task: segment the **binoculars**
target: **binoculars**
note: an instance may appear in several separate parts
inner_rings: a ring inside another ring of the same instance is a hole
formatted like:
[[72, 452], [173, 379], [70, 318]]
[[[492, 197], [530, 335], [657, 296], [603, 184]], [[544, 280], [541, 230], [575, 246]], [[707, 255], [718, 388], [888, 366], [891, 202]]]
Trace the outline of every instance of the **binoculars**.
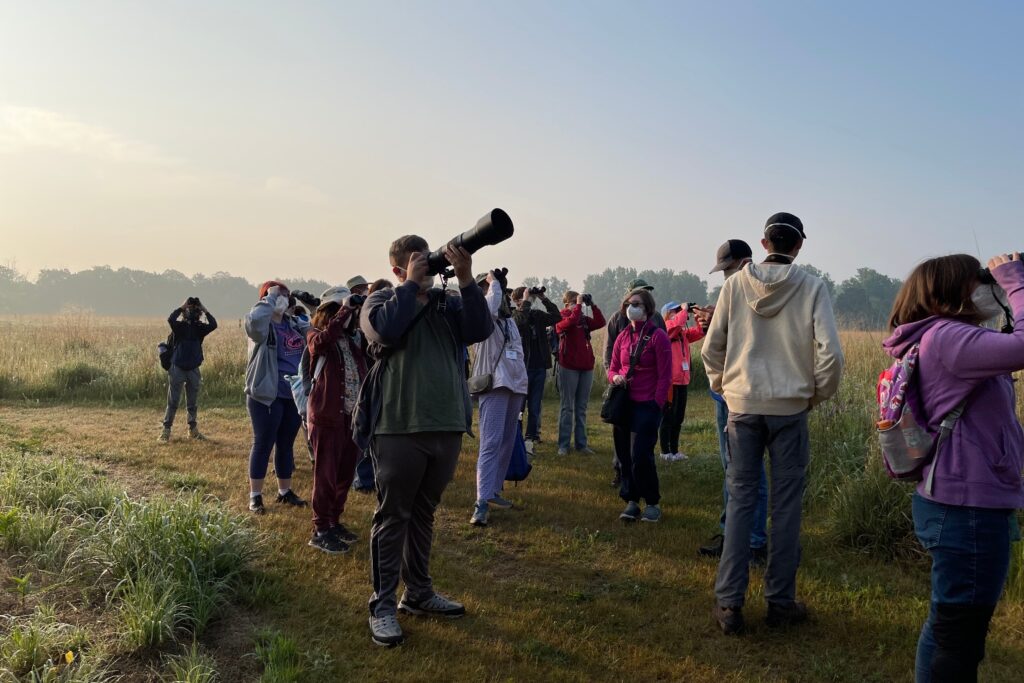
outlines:
[[434, 275], [445, 273], [450, 268], [450, 264], [445, 255], [445, 250], [448, 245], [465, 248], [471, 255], [484, 246], [497, 244], [511, 237], [514, 232], [514, 226], [508, 214], [500, 209], [496, 208], [481, 218], [473, 228], [456, 236], [442, 247], [428, 254], [428, 275]]

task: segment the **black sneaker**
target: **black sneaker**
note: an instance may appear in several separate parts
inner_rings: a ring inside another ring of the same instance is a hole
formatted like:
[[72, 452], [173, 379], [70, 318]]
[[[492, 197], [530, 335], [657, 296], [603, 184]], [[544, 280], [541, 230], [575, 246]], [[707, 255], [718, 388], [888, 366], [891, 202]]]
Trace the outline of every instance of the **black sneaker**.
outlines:
[[742, 633], [745, 626], [741, 607], [728, 608], [716, 605], [713, 610], [712, 615], [715, 620], [725, 635], [736, 635]]
[[766, 622], [769, 627], [780, 627], [798, 624], [807, 621], [809, 614], [808, 607], [803, 603], [796, 600], [791, 603], [777, 603], [769, 602], [766, 618]]
[[256, 514], [261, 515], [265, 514], [266, 511], [264, 505], [262, 495], [257, 495], [255, 496], [250, 496], [249, 510]]
[[329, 531], [322, 534], [314, 532], [307, 545], [329, 554], [343, 554], [349, 552], [350, 546], [336, 535]]
[[279, 503], [287, 504], [292, 506], [301, 507], [307, 506], [307, 501], [300, 498], [290, 489], [286, 493], [282, 494], [279, 493], [276, 500]]
[[345, 525], [339, 522], [337, 525], [331, 528], [331, 533], [337, 538], [347, 544], [351, 544], [358, 541], [358, 536], [347, 528]]
[[398, 611], [417, 616], [431, 616], [449, 618], [458, 618], [464, 616], [466, 612], [464, 605], [441, 595], [436, 593], [426, 599], [418, 601], [414, 601], [403, 595], [398, 607]]
[[758, 548], [751, 548], [751, 556], [749, 565], [753, 567], [765, 567], [767, 563], [767, 546], [763, 546]]
[[699, 547], [698, 552], [700, 556], [707, 557], [720, 557], [722, 553], [724, 544], [724, 534], [716, 534], [710, 538], [707, 544]]

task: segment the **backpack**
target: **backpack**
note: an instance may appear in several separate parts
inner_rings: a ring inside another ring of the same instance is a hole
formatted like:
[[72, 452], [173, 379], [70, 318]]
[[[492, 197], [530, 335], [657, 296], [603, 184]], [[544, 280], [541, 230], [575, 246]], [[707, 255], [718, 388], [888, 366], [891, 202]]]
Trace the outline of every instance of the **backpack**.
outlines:
[[532, 464], [530, 463], [523, 436], [521, 430], [517, 429], [515, 433], [512, 455], [507, 472], [505, 476], [505, 481], [509, 481], [517, 483], [526, 479], [532, 470]]
[[174, 333], [170, 331], [166, 341], [158, 344], [157, 347], [160, 364], [164, 371], [169, 371], [172, 364], [176, 343]]
[[[291, 388], [293, 398], [298, 412], [304, 419], [307, 414], [308, 400], [313, 385], [320, 375], [326, 362], [326, 356], [320, 356], [317, 360], [311, 379], [307, 380], [305, 373], [301, 372], [296, 375], [286, 375], [284, 380], [288, 381]], [[304, 353], [308, 353], [307, 349]], [[308, 361], [306, 365], [308, 369]]]
[[[966, 404], [966, 398], [942, 420], [937, 440], [917, 420], [908, 401], [908, 390], [914, 378], [919, 358], [920, 345], [915, 343], [905, 355], [880, 374], [877, 387], [879, 419], [876, 425], [883, 461], [889, 476], [895, 479], [918, 481], [922, 480], [924, 467], [934, 461], [943, 441], [950, 435]], [[935, 467], [931, 468], [926, 485], [926, 492], [930, 495], [932, 491]]]

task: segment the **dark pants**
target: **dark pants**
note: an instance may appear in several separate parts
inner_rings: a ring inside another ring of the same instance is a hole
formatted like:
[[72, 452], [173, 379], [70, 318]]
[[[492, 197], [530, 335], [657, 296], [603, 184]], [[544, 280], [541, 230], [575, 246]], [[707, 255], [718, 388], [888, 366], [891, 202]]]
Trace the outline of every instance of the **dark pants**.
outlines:
[[685, 416], [687, 397], [687, 385], [673, 385], [672, 392], [672, 400], [670, 404], [666, 404], [660, 429], [661, 452], [665, 454], [674, 454], [679, 452], [679, 439]]
[[275, 473], [278, 479], [290, 479], [294, 469], [294, 442], [302, 422], [292, 398], [277, 398], [269, 407], [249, 397], [247, 401], [247, 407], [252, 423], [254, 438], [249, 460], [249, 478], [260, 480], [266, 477], [271, 451], [275, 453]]
[[186, 395], [187, 419], [189, 427], [195, 427], [197, 423], [198, 397], [201, 386], [201, 373], [199, 367], [192, 370], [184, 370], [173, 364], [168, 371], [168, 397], [163, 426], [169, 429], [171, 428], [180, 403], [182, 389], [184, 388]]
[[648, 505], [657, 505], [660, 500], [659, 484], [654, 451], [658, 436], [658, 430], [662, 415], [662, 411], [655, 401], [637, 402], [630, 401], [631, 414], [629, 427], [614, 426], [613, 433], [616, 455], [621, 475], [620, 496], [624, 501], [639, 503], [642, 498]]
[[544, 368], [537, 368], [527, 370], [528, 380], [528, 389], [526, 401], [527, 419], [525, 436], [526, 440], [538, 440], [540, 436], [542, 403], [548, 371]]
[[429, 569], [435, 511], [445, 489], [454, 476], [462, 441], [462, 434], [458, 432], [425, 432], [405, 435], [377, 435], [371, 450], [376, 474], [378, 503], [371, 531], [371, 575], [374, 592], [369, 602], [370, 614], [377, 617], [396, 614], [397, 608], [396, 595], [400, 577], [405, 584], [407, 595], [415, 601], [432, 597], [434, 591]]
[[718, 569], [715, 589], [718, 605], [725, 607], [741, 607], [744, 603], [749, 580], [750, 538], [758, 504], [765, 448], [771, 460], [770, 499], [772, 523], [770, 530], [768, 562], [765, 574], [765, 599], [770, 603], [788, 605], [795, 601], [797, 572], [801, 550], [799, 541], [802, 510], [802, 501], [809, 458], [809, 441], [806, 411], [790, 416], [755, 415], [730, 412], [728, 418], [728, 440], [730, 460], [726, 476], [729, 496], [723, 550]]
[[309, 435], [314, 453], [313, 476], [313, 490], [311, 501], [314, 529], [323, 533], [339, 523], [353, 480], [356, 462], [362, 453], [352, 439], [350, 418], [345, 415], [344, 424], [335, 426], [310, 425]]
[[355, 489], [371, 489], [375, 488], [375, 478], [372, 459], [368, 454], [364, 454], [359, 460], [356, 466], [354, 485]]
[[919, 638], [916, 666], [916, 683], [946, 682], [969, 683], [977, 681], [977, 669], [985, 654], [985, 643], [990, 620], [1005, 583], [1010, 562], [1011, 510], [964, 507], [932, 502], [915, 493], [913, 501], [913, 514], [916, 536], [932, 558], [930, 611]]

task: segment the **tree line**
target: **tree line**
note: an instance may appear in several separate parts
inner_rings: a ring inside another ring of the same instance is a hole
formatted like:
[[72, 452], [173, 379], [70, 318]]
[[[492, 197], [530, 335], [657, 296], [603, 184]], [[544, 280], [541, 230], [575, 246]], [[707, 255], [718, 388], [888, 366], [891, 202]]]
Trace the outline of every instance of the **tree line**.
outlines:
[[[0, 266], [0, 314], [53, 314], [70, 308], [94, 311], [98, 315], [145, 316], [164, 315], [176, 307], [188, 296], [198, 296], [214, 314], [229, 318], [243, 316], [255, 302], [257, 285], [237, 276], [222, 272], [189, 276], [174, 270], [155, 273], [135, 269], [100, 266], [76, 272], [65, 269], [44, 269], [33, 283], [12, 267]], [[667, 269], [641, 270], [619, 266], [586, 276], [581, 290], [559, 277], [528, 277], [520, 280], [525, 286], [546, 286], [548, 297], [560, 305], [564, 292], [571, 290], [590, 293], [599, 307], [608, 315], [617, 309], [631, 280], [641, 278], [654, 287], [656, 300], [661, 304], [671, 300], [701, 304], [716, 303], [722, 276], [715, 274], [715, 285], [690, 272]], [[839, 322], [847, 328], [878, 329], [884, 327], [894, 298], [902, 282], [869, 268], [859, 268], [855, 275], [837, 284], [829, 274], [809, 264], [800, 264], [802, 268], [823, 279], [830, 294]], [[319, 294], [331, 285], [321, 280], [279, 278], [289, 286]], [[512, 272], [510, 286], [520, 282]]]

